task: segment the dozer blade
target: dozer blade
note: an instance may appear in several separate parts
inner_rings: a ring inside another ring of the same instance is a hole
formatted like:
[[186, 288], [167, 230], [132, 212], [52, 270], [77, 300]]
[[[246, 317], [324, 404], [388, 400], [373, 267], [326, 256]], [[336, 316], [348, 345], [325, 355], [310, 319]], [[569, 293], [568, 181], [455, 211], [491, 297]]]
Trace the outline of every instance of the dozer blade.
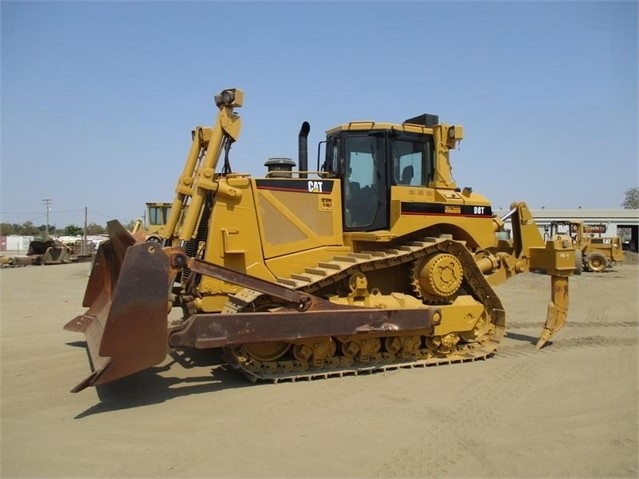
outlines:
[[64, 330], [82, 332], [86, 335], [87, 347], [93, 373], [71, 390], [77, 392], [89, 386], [106, 383], [153, 366], [164, 360], [167, 349], [167, 315], [170, 291], [174, 275], [169, 265], [169, 258], [157, 243], [145, 243], [135, 238], [117, 221], [110, 221], [108, 225], [109, 239], [101, 244], [97, 253], [84, 296], [83, 304], [88, 310], [65, 325]]
[[539, 339], [536, 346], [537, 349], [541, 349], [550, 339], [554, 334], [562, 328], [566, 321], [568, 310], [568, 277], [551, 275], [551, 300], [548, 305], [547, 319]]

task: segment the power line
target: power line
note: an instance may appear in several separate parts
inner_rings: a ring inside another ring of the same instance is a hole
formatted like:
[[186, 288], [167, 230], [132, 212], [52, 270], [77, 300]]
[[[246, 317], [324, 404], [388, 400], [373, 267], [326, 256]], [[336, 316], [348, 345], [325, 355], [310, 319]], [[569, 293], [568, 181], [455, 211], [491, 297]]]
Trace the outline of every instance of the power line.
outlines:
[[4, 211], [0, 211], [0, 214], [5, 215], [38, 215], [42, 213], [40, 211], [36, 212], [31, 211], [27, 212], [18, 212]]
[[[43, 201], [47, 207], [46, 215], [42, 212], [0, 212], [0, 223], [7, 224], [23, 224], [27, 222], [35, 223], [46, 218], [47, 223], [51, 228], [50, 213], [54, 216], [54, 226], [61, 221], [69, 221], [67, 220], [61, 220], [60, 216], [64, 214], [78, 213], [81, 212], [87, 215], [91, 223], [99, 224], [101, 218], [114, 219], [119, 217], [116, 215], [110, 214], [106, 214], [88, 209], [84, 209], [59, 211], [53, 210], [50, 206], [53, 201], [52, 199], [43, 200]], [[17, 220], [9, 218], [15, 215], [23, 216]], [[49, 201], [48, 205], [45, 201]]]
[[[36, 212], [31, 211], [25, 212], [0, 211], [0, 215], [36, 215], [41, 213], [40, 211]], [[84, 212], [84, 209], [78, 209], [76, 210], [60, 210], [52, 211], [57, 214], [75, 213], [80, 212]]]
[[[20, 215], [41, 217], [43, 216], [42, 212], [18, 212], [0, 211], [0, 216], [5, 216]], [[51, 213], [57, 215], [64, 214], [77, 213], [81, 212], [83, 213], [86, 211], [84, 209], [72, 210], [63, 210], [65, 211], [53, 210], [51, 208]], [[115, 218], [115, 215], [106, 214], [92, 210], [88, 210], [89, 214], [110, 218]]]

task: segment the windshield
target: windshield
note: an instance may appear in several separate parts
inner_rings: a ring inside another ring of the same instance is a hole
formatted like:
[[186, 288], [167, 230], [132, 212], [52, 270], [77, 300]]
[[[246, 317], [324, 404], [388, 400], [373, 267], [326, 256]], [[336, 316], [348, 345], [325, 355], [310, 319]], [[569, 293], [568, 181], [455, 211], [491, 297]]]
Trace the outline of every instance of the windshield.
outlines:
[[169, 205], [149, 205], [148, 209], [149, 217], [149, 225], [165, 225], [169, 214], [171, 206]]

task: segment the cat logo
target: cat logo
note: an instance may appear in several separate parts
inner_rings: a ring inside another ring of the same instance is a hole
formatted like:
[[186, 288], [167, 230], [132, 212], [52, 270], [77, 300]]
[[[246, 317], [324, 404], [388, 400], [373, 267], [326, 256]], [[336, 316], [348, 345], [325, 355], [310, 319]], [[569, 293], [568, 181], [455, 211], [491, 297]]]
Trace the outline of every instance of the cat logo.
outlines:
[[323, 191], [323, 182], [321, 181], [315, 181], [309, 180], [308, 183], [308, 191], [312, 193], [322, 193]]
[[444, 211], [447, 214], [461, 214], [461, 207], [459, 206], [452, 206], [446, 205]]

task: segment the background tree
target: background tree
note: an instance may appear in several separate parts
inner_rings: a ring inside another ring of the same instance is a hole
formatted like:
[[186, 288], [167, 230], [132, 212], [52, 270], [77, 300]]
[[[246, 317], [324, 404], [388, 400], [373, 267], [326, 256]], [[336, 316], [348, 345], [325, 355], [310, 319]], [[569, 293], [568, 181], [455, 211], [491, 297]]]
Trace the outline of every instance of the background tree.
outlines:
[[[39, 236], [45, 238], [47, 230], [47, 225], [43, 224], [35, 228], [36, 232], [22, 233], [24, 235], [32, 235]], [[59, 231], [57, 229], [55, 225], [48, 225], [48, 232], [50, 237], [59, 235]], [[26, 221], [25, 225], [28, 223]]]
[[3, 236], [8, 236], [14, 234], [14, 225], [7, 223], [1, 223], [0, 226], [0, 235]]
[[624, 199], [622, 205], [624, 209], [639, 209], [639, 187], [631, 187], [624, 192]]
[[[27, 221], [22, 224], [10, 223], [0, 223], [0, 236], [12, 236], [10, 235], [44, 237], [46, 232], [46, 225], [42, 225], [36, 226], [32, 221]], [[63, 228], [59, 229], [54, 225], [49, 225], [49, 235], [55, 237], [64, 235], [67, 236], [77, 236], [83, 234], [83, 228], [75, 225], [68, 225]], [[87, 235], [99, 235], [107, 233], [105, 227], [92, 222], [87, 227]]]
[[83, 228], [80, 227], [75, 225], [68, 225], [63, 229], [63, 234], [66, 236], [78, 236], [83, 234]]
[[[43, 236], [46, 229], [46, 225], [41, 225], [40, 227], [36, 227], [31, 221], [26, 221], [22, 226], [17, 234], [27, 236]], [[51, 231], [51, 225], [50, 228]]]
[[91, 223], [87, 225], [87, 235], [97, 235], [104, 234], [106, 233], [106, 229], [102, 226], [95, 223]]

